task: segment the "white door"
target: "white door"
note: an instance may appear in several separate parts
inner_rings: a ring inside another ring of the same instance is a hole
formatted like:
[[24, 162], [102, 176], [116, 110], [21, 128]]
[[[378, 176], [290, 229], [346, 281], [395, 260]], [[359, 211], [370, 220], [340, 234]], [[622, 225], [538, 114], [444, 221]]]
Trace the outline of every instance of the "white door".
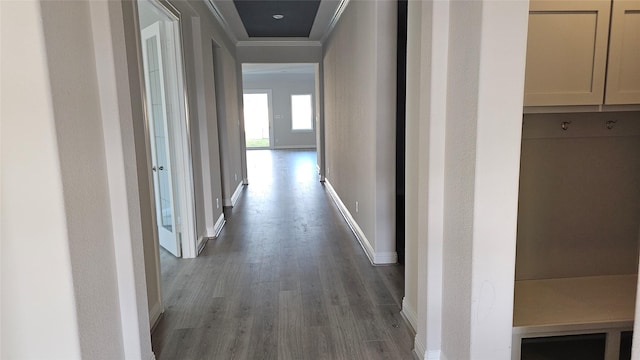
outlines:
[[162, 44], [160, 35], [162, 23], [156, 22], [141, 31], [145, 83], [147, 102], [147, 110], [150, 142], [152, 155], [152, 165], [156, 210], [157, 226], [160, 245], [177, 257], [181, 256], [181, 248], [176, 227], [174, 193], [173, 188], [169, 125], [168, 127], [168, 117], [171, 113], [165, 90], [165, 75], [163, 69]]

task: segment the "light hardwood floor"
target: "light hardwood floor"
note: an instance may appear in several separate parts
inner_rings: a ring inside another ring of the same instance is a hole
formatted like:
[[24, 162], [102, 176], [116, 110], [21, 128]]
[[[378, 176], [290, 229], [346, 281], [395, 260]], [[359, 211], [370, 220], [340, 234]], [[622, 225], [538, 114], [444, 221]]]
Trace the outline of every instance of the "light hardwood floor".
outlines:
[[254, 150], [248, 152], [248, 161], [250, 185], [245, 188], [237, 206], [227, 212], [227, 222], [219, 238], [209, 241], [202, 254], [196, 259], [177, 259], [163, 251], [161, 257], [165, 314], [152, 335], [153, 349], [159, 359], [410, 359], [414, 335], [400, 314], [404, 280], [402, 266], [373, 267], [370, 263], [317, 177], [314, 151], [263, 151]]

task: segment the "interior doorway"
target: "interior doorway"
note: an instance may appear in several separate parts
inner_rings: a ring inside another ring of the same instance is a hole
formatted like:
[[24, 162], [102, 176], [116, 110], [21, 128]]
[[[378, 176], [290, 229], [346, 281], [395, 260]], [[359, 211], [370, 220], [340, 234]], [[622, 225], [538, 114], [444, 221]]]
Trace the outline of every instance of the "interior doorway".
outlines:
[[[320, 175], [322, 169], [320, 165], [321, 153], [321, 140], [320, 135], [322, 131], [321, 112], [321, 88], [318, 83], [321, 78], [321, 67], [315, 63], [246, 63], [242, 65], [245, 146], [247, 151], [270, 149], [275, 151], [284, 150], [315, 150], [317, 154], [317, 161], [316, 168]], [[250, 183], [252, 176], [264, 176], [259, 170], [246, 167]]]
[[193, 176], [191, 170], [191, 158], [185, 101], [186, 95], [183, 70], [179, 12], [168, 4], [153, 0], [138, 0], [138, 9], [143, 68], [145, 109], [153, 183], [154, 202], [156, 217], [156, 229], [160, 246], [176, 257], [193, 257], [187, 253], [191, 247], [186, 245], [186, 241], [195, 241], [195, 217], [193, 191]]
[[273, 143], [272, 128], [273, 117], [272, 108], [272, 91], [268, 89], [264, 90], [251, 89], [243, 91], [243, 105], [245, 128], [245, 140], [247, 149], [267, 149], [271, 148]]

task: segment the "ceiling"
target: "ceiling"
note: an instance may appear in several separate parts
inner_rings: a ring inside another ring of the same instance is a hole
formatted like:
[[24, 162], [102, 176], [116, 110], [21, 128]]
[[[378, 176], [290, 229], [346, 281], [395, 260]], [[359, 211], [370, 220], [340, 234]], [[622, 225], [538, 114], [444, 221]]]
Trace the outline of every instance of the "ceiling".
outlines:
[[234, 4], [249, 37], [306, 37], [308, 38], [316, 16], [320, 0], [293, 1], [288, 0], [282, 1], [264, 1], [242, 0], [233, 0]]
[[[329, 33], [346, 4], [346, 0], [205, 0], [213, 14], [222, 24], [229, 35], [237, 42], [291, 41], [305, 41], [320, 42], [324, 40], [325, 35]], [[278, 20], [273, 18], [273, 15], [284, 15], [282, 19]]]

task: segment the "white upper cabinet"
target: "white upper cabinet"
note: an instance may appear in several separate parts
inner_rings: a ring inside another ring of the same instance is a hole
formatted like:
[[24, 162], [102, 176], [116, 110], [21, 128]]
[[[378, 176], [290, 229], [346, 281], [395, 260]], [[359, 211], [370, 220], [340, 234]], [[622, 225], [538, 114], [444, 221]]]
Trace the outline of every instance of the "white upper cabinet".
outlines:
[[605, 104], [640, 104], [640, 0], [615, 0], [613, 4], [609, 53], [605, 98]]
[[614, 0], [612, 17], [612, 0], [531, 0], [530, 7], [524, 106], [552, 106], [618, 104], [640, 104], [640, 0]]

